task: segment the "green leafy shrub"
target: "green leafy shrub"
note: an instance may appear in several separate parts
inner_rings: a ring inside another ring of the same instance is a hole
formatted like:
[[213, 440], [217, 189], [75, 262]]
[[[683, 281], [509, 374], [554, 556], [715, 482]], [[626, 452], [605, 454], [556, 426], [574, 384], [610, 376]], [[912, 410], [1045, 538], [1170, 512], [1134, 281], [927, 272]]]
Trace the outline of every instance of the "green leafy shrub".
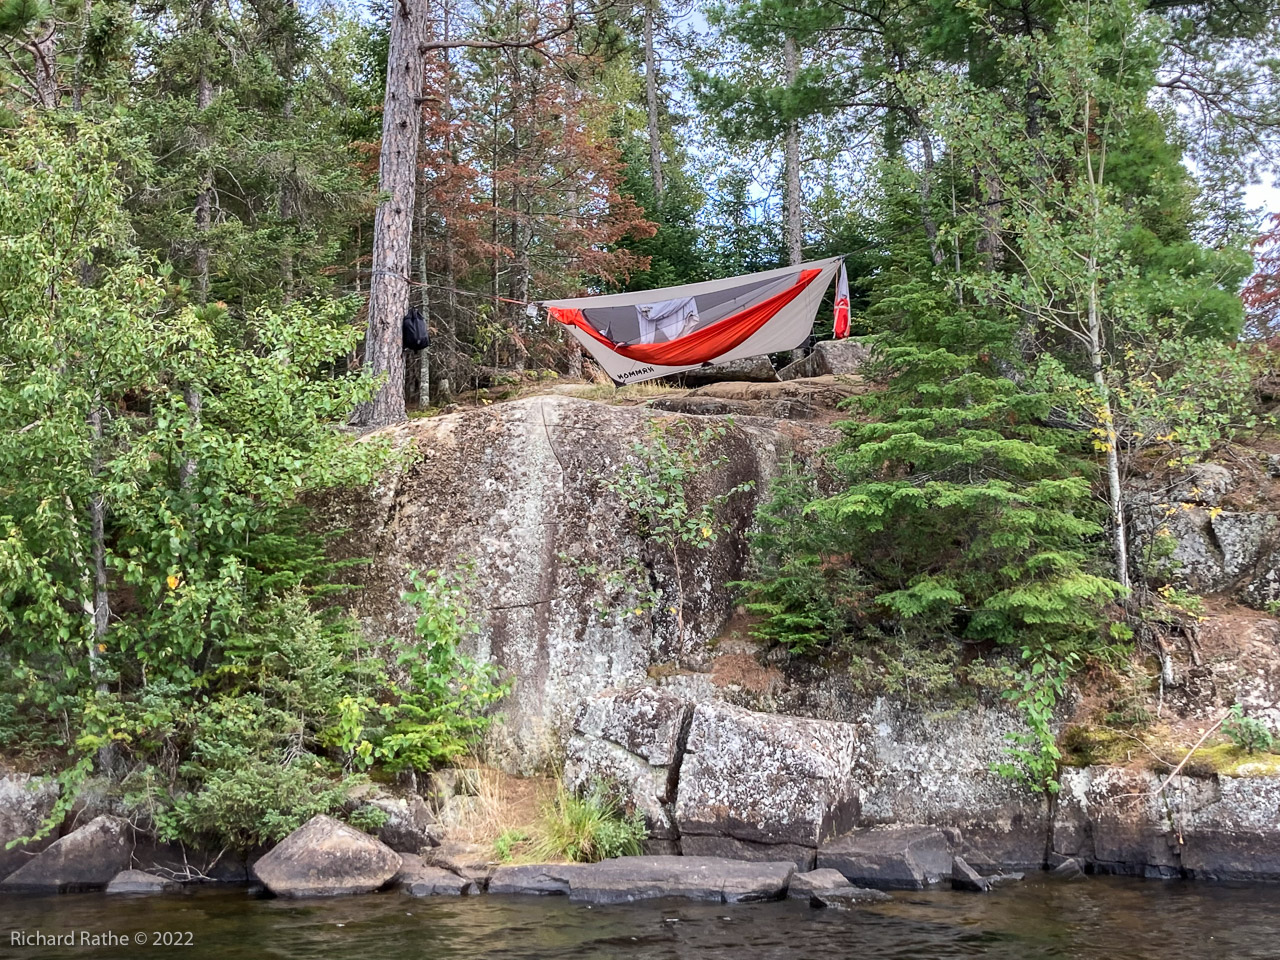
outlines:
[[1237, 703], [1233, 706], [1229, 717], [1222, 725], [1223, 734], [1239, 749], [1251, 754], [1257, 752], [1270, 750], [1275, 742], [1275, 736], [1265, 723], [1256, 718], [1246, 716], [1241, 705]]
[[118, 790], [139, 821], [154, 827], [160, 839], [181, 841], [203, 847], [247, 850], [279, 839], [317, 813], [338, 813], [350, 788], [359, 782], [326, 755], [323, 732], [336, 717], [344, 692], [369, 679], [351, 667], [367, 657], [352, 621], [315, 612], [304, 594], [297, 591], [250, 619], [250, 626], [209, 673], [201, 689], [161, 679], [130, 696], [101, 692], [87, 699], [77, 748], [90, 760], [107, 747], [123, 771]]
[[232, 769], [218, 768], [201, 775], [196, 790], [175, 796], [171, 813], [161, 818], [159, 831], [162, 838], [214, 844], [244, 851], [280, 840], [315, 815], [332, 812], [341, 806], [347, 790], [342, 782], [334, 779], [316, 758], [302, 758], [280, 765], [249, 756], [244, 765]]
[[625, 812], [606, 785], [600, 781], [593, 781], [585, 793], [580, 796], [560, 785], [554, 799], [544, 810], [536, 830], [533, 855], [542, 860], [567, 860], [573, 862], [594, 862], [615, 857], [639, 855], [648, 833], [643, 814], [639, 811]]
[[479, 663], [461, 650], [463, 640], [478, 631], [464, 600], [462, 583], [443, 572], [411, 573], [413, 588], [403, 598], [418, 608], [414, 641], [392, 641], [394, 669], [385, 674], [380, 688], [364, 696], [349, 696], [340, 702], [340, 716], [329, 732], [329, 742], [345, 752], [356, 766], [367, 768], [377, 763], [390, 772], [433, 769], [469, 751], [496, 718], [491, 708], [510, 690], [510, 682], [502, 679], [496, 665]]
[[138, 253], [122, 207], [118, 157], [129, 146], [110, 122], [78, 126], [28, 125], [0, 136], [0, 314], [0, 642], [0, 696], [6, 727], [43, 746], [47, 764], [63, 768], [64, 806], [93, 778], [122, 795], [164, 838], [243, 848], [276, 838], [315, 812], [336, 810], [348, 778], [321, 741], [345, 697], [378, 688], [377, 678], [360, 676], [359, 634], [331, 600], [342, 578], [300, 497], [305, 493], [367, 482], [389, 456], [385, 444], [359, 444], [335, 427], [374, 387], [357, 375], [334, 376], [335, 363], [358, 342], [350, 301], [301, 299], [275, 309], [190, 306], [171, 270]]

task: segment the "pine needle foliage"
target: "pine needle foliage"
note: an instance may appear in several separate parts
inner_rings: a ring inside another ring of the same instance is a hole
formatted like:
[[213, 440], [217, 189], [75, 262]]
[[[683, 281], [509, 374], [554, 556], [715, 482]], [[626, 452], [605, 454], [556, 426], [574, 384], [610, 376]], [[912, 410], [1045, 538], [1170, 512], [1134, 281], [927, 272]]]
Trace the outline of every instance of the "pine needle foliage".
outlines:
[[[835, 481], [830, 492], [806, 497], [803, 478], [783, 477], [760, 512], [753, 546], [757, 572], [747, 588], [750, 611], [762, 617], [759, 632], [801, 654], [844, 645], [864, 672], [877, 670], [888, 687], [938, 694], [969, 678], [1019, 688], [1022, 666], [1058, 675], [1057, 665], [1105, 651], [1105, 607], [1123, 594], [1120, 585], [1106, 575], [1103, 515], [1091, 489], [1097, 469], [1089, 456], [1088, 434], [1053, 425], [1059, 398], [1022, 367], [1014, 320], [959, 299], [949, 286], [932, 279], [927, 244], [904, 233], [892, 245], [876, 284], [868, 317], [880, 332], [872, 339], [883, 389], [850, 400], [850, 417], [839, 425], [844, 437], [826, 454]], [[1031, 723], [1037, 745], [1053, 749], [1044, 713], [1052, 711], [1057, 695], [1037, 699], [1012, 690]], [[996, 655], [974, 660], [965, 649]], [[993, 674], [987, 665], [992, 660], [1005, 666]]]
[[[1119, 596], [1119, 586], [1099, 572], [1098, 547], [1103, 530], [1090, 487], [1097, 469], [1088, 456], [1086, 435], [1051, 425], [1056, 396], [1036, 389], [1020, 372], [1012, 325], [958, 299], [917, 265], [927, 252], [905, 241], [895, 251], [870, 315], [881, 333], [873, 339], [886, 389], [853, 399], [852, 418], [839, 424], [845, 437], [828, 453], [840, 488], [803, 506], [803, 524], [838, 549], [844, 563], [829, 549], [822, 562], [826, 583], [841, 584], [858, 597], [859, 624], [920, 637], [985, 642], [1037, 652], [1089, 645], [1101, 623], [1104, 604]], [[813, 537], [798, 552], [785, 546], [776, 501], [763, 509], [756, 545], [771, 568], [795, 572], [813, 564]], [[802, 649], [816, 642], [818, 636], [795, 633], [793, 645]]]

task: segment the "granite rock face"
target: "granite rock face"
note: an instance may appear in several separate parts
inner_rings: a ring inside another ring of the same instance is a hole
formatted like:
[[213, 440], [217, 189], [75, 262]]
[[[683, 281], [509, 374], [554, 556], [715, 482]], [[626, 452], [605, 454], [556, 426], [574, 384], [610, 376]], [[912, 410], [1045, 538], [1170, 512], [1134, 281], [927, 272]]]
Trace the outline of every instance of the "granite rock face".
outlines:
[[858, 754], [857, 728], [847, 724], [760, 713], [721, 703], [698, 703], [693, 712], [674, 806], [682, 852], [760, 860], [790, 860], [803, 870], [810, 869], [820, 843], [851, 828], [858, 821], [858, 795], [853, 776]]
[[57, 836], [7, 849], [10, 842], [36, 833], [52, 810], [57, 799], [59, 790], [56, 780], [49, 778], [37, 778], [24, 773], [7, 772], [0, 776], [0, 880], [30, 861], [33, 856], [53, 843]]
[[[950, 879], [955, 856], [981, 878], [1075, 859], [1088, 870], [1167, 876], [1280, 877], [1271, 825], [1250, 812], [1271, 809], [1274, 777], [1187, 777], [1152, 801], [1153, 782], [1125, 783], [1126, 771], [1066, 771], [1064, 794], [1054, 805], [992, 771], [1023, 720], [1002, 701], [922, 706], [863, 693], [830, 664], [777, 656], [732, 632], [735, 599], [726, 584], [743, 576], [753, 511], [788, 456], [807, 460], [834, 438], [829, 428], [796, 418], [830, 414], [831, 398], [877, 388], [857, 374], [868, 357], [860, 343], [824, 344], [780, 382], [718, 382], [641, 407], [610, 406], [570, 396], [541, 396], [411, 423], [381, 434], [420, 451], [373, 490], [321, 505], [335, 525], [350, 530], [345, 555], [376, 558], [353, 604], [372, 634], [410, 634], [414, 615], [399, 599], [406, 571], [474, 561], [477, 577], [468, 594], [485, 628], [470, 653], [505, 666], [518, 680], [492, 754], [506, 769], [527, 773], [563, 751], [567, 784], [579, 790], [596, 778], [613, 782], [648, 821], [653, 851], [815, 864], [819, 847], [879, 830], [933, 828], [947, 840], [947, 864], [921, 864], [912, 845], [896, 852], [901, 875], [912, 883]], [[1170, 583], [1231, 594], [1261, 609], [1280, 596], [1280, 515], [1265, 506], [1280, 501], [1279, 467], [1265, 466], [1247, 484], [1238, 469], [1207, 463], [1130, 496], [1135, 553], [1167, 526], [1177, 541]], [[706, 417], [730, 414], [707, 456], [722, 463], [690, 484], [693, 499], [715, 496], [749, 480], [757, 485], [723, 511], [724, 531], [707, 550], [693, 551], [685, 575], [684, 630], [671, 612], [673, 567], [620, 519], [626, 507], [607, 486], [656, 420], [678, 430], [706, 428]], [[1274, 726], [1280, 725], [1280, 666], [1265, 673], [1252, 667], [1279, 664], [1280, 620], [1255, 617], [1231, 637], [1162, 692], [1179, 706], [1237, 702]], [[720, 669], [729, 657], [745, 658], [769, 682], [753, 684]], [[648, 611], [628, 602], [637, 583], [667, 591]], [[492, 869], [473, 865], [468, 877], [482, 883]], [[638, 575], [631, 587], [611, 575], [628, 570]]]
[[855, 712], [844, 702], [827, 706], [810, 695], [808, 709], [855, 718], [856, 722], [789, 716], [748, 709], [712, 699], [715, 694], [673, 677], [665, 686], [607, 692], [584, 702], [567, 749], [566, 780], [577, 789], [597, 777], [617, 783], [628, 803], [644, 811], [660, 842], [671, 852], [742, 859], [792, 860], [800, 871], [811, 869], [821, 843], [851, 830], [888, 824], [934, 824], [947, 828], [954, 850], [985, 874], [1005, 869], [1037, 869], [1044, 863], [1049, 830], [1048, 804], [990, 769], [1003, 755], [1006, 733], [1019, 729], [1017, 717], [999, 708], [971, 708], [941, 723], [878, 699]]
[[402, 865], [402, 857], [380, 841], [326, 815], [317, 815], [285, 838], [254, 864], [254, 872], [269, 891], [278, 896], [294, 898], [338, 896], [372, 892], [384, 886], [396, 876]]
[[819, 867], [834, 869], [855, 885], [883, 890], [904, 889], [923, 889], [951, 878], [953, 863], [952, 840], [938, 828], [927, 826], [886, 826], [860, 830], [824, 845], [819, 851], [817, 861]]
[[644, 813], [651, 838], [660, 841], [677, 838], [673, 809], [678, 778], [693, 711], [692, 704], [675, 695], [649, 687], [639, 687], [613, 695], [584, 699], [575, 720], [572, 734], [566, 745], [564, 779], [567, 786], [578, 791], [586, 789], [592, 780], [603, 779], [622, 788], [634, 806]]
[[818, 341], [808, 356], [785, 367], [778, 374], [778, 378], [784, 380], [832, 375], [850, 375], [860, 373], [870, 357], [870, 349], [858, 339], [850, 338], [841, 340]]
[[[1022, 720], [1004, 705], [974, 705], [949, 714], [944, 722], [885, 698], [877, 698], [855, 713], [865, 739], [866, 756], [861, 768], [861, 825], [892, 824], [935, 824], [953, 833], [955, 851], [981, 871], [1038, 869], [1044, 861], [1049, 830], [1049, 808], [1046, 800], [995, 772], [993, 766], [1004, 759], [1009, 734], [1022, 729]], [[819, 705], [823, 712], [838, 715], [847, 711], [839, 701]]]
[[[647, 438], [655, 420], [682, 432], [684, 423], [701, 432], [708, 424], [700, 418], [560, 396], [538, 396], [454, 414], [415, 420], [373, 435], [416, 452], [368, 489], [331, 495], [316, 505], [324, 521], [349, 532], [335, 546], [339, 556], [375, 559], [361, 570], [351, 604], [370, 636], [412, 636], [417, 613], [401, 599], [410, 569], [455, 569], [464, 561], [474, 565], [466, 593], [483, 631], [467, 653], [496, 663], [520, 679], [503, 705], [504, 723], [493, 729], [490, 754], [514, 771], [533, 772], [558, 752], [582, 699], [612, 687], [644, 685], [653, 663], [674, 663], [693, 670], [711, 660], [708, 644], [733, 611], [734, 597], [722, 585], [743, 576], [748, 552], [742, 535], [753, 521], [755, 508], [788, 455], [804, 459], [832, 440], [830, 429], [752, 417], [737, 418], [707, 444], [706, 456], [724, 463], [695, 477], [685, 492], [695, 503], [753, 482], [719, 509], [723, 533], [705, 550], [690, 551], [684, 571], [683, 630], [674, 613], [674, 568], [666, 551], [653, 549], [622, 521], [626, 505], [606, 485]], [[664, 595], [650, 612], [635, 613], [634, 590], [658, 583]]]
[[0, 889], [17, 891], [74, 892], [104, 888], [118, 873], [129, 867], [133, 843], [131, 827], [124, 819], [103, 814], [56, 841], [1, 882]]
[[1074, 859], [1096, 872], [1162, 878], [1180, 877], [1228, 881], [1280, 880], [1280, 777], [1175, 777], [1160, 791], [1164, 778], [1152, 773], [1100, 767], [1064, 771], [1057, 813], [1053, 825], [1053, 859], [1060, 861]]
[[1194, 464], [1167, 486], [1153, 480], [1131, 493], [1129, 510], [1136, 550], [1146, 550], [1157, 532], [1173, 538], [1173, 553], [1162, 562], [1170, 580], [1198, 593], [1230, 593], [1256, 609], [1265, 609], [1270, 602], [1280, 598], [1280, 516], [1266, 504], [1274, 494], [1262, 494], [1262, 504], [1250, 502], [1254, 494], [1241, 495], [1238, 489], [1244, 476], [1218, 463]]
[[646, 856], [618, 858], [578, 867], [569, 878], [571, 899], [597, 903], [621, 903], [669, 897], [732, 903], [783, 899], [795, 868], [791, 862], [745, 862], [712, 857], [686, 856]]

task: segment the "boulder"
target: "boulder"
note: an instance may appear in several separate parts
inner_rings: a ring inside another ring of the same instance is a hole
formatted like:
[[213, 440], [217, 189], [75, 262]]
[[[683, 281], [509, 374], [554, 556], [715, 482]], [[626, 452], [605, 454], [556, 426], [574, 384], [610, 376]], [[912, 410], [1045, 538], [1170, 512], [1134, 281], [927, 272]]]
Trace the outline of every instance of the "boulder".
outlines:
[[8, 845], [19, 838], [30, 836], [38, 831], [55, 806], [59, 791], [57, 781], [51, 778], [40, 778], [21, 773], [7, 772], [0, 776], [0, 880], [31, 860], [33, 856], [54, 842], [56, 834], [27, 844], [16, 845], [11, 850]]
[[[675, 570], [663, 551], [646, 551], [641, 535], [625, 522], [625, 504], [603, 484], [632, 456], [633, 445], [647, 441], [653, 421], [704, 430], [706, 421], [634, 406], [619, 406], [570, 397], [542, 395], [388, 427], [369, 438], [417, 448], [367, 488], [331, 492], [313, 503], [324, 522], [346, 533], [334, 543], [338, 557], [375, 559], [355, 569], [360, 589], [349, 593], [351, 607], [370, 635], [412, 637], [418, 613], [402, 599], [410, 569], [455, 569], [466, 560], [474, 570], [464, 589], [482, 631], [467, 643], [466, 653], [498, 665], [520, 679], [502, 705], [504, 722], [490, 730], [489, 757], [511, 771], [533, 773], [557, 753], [581, 700], [612, 688], [644, 685], [654, 663], [680, 663], [686, 670], [704, 668], [715, 655], [709, 644], [734, 610], [734, 596], [722, 586], [745, 575], [747, 556], [741, 537], [753, 523], [755, 508], [789, 455], [804, 461], [835, 437], [829, 428], [743, 417], [707, 442], [706, 460], [724, 462], [699, 474], [686, 491], [698, 503], [752, 481], [753, 489], [735, 495], [718, 510], [724, 530], [705, 550], [692, 551], [684, 570], [683, 630], [673, 613]], [[637, 591], [649, 589], [650, 578], [668, 592], [651, 612], [635, 613]], [[635, 561], [652, 553], [652, 571], [635, 572]]]
[[140, 870], [130, 869], [116, 874], [106, 886], [106, 894], [149, 894], [171, 892], [181, 889], [181, 883]]
[[860, 373], [870, 357], [870, 348], [858, 339], [820, 341], [814, 344], [812, 350], [807, 356], [784, 367], [777, 375], [780, 380], [816, 377], [827, 375], [851, 375]]
[[1168, 499], [1180, 503], [1195, 503], [1207, 506], [1215, 506], [1236, 487], [1236, 479], [1231, 470], [1221, 464], [1207, 463], [1189, 465], [1182, 476], [1178, 478], [1167, 494]]
[[807, 420], [829, 418], [844, 400], [867, 391], [870, 387], [859, 377], [838, 378], [827, 376], [768, 383], [752, 382], [729, 382], [711, 383], [694, 389], [683, 395], [659, 397], [651, 401], [652, 408], [702, 415], [754, 416], [780, 420]]
[[490, 880], [488, 890], [489, 894], [556, 895], [569, 895], [573, 877], [583, 868], [579, 865], [567, 864], [535, 864], [531, 865], [506, 865], [496, 868]]
[[821, 869], [793, 875], [787, 894], [789, 898], [807, 900], [813, 906], [844, 906], [859, 902], [872, 902], [890, 900], [889, 896], [882, 891], [854, 886], [838, 871], [831, 869]]
[[436, 847], [425, 850], [423, 859], [427, 864], [449, 871], [475, 884], [479, 890], [485, 889], [496, 866], [491, 848], [467, 842], [444, 840]]
[[473, 881], [443, 868], [426, 864], [421, 856], [414, 854], [403, 854], [401, 866], [394, 878], [395, 885], [406, 894], [417, 897], [432, 896], [456, 896], [481, 892], [480, 886]]
[[1050, 871], [1050, 876], [1059, 880], [1069, 880], [1082, 879], [1085, 874], [1084, 865], [1075, 857], [1064, 859]]
[[991, 888], [991, 883], [970, 866], [962, 857], [955, 857], [952, 864], [951, 883], [953, 889], [975, 892], [988, 892]]
[[744, 862], [711, 857], [683, 856], [642, 856], [618, 858], [580, 866], [569, 878], [571, 899], [597, 903], [618, 903], [669, 897], [731, 903], [783, 899], [795, 867], [791, 862]]
[[377, 830], [377, 838], [395, 851], [401, 853], [415, 853], [438, 844], [440, 829], [422, 797], [415, 795], [402, 796], [376, 796], [366, 799], [366, 803], [384, 812], [388, 820]]
[[119, 872], [128, 868], [133, 845], [131, 828], [126, 820], [108, 815], [101, 815], [56, 841], [1, 882], [0, 889], [52, 892], [71, 892], [104, 888]]
[[858, 750], [857, 728], [849, 724], [760, 713], [721, 703], [700, 703], [694, 709], [679, 779], [675, 810], [682, 851], [687, 854], [732, 856], [752, 860], [789, 860], [802, 870], [810, 870], [819, 843], [852, 827], [858, 815], [857, 789], [853, 779]]
[[834, 868], [854, 884], [879, 889], [922, 889], [951, 877], [953, 861], [951, 840], [937, 827], [917, 825], [874, 827], [845, 836], [824, 845], [818, 852], [817, 863], [820, 868]]
[[683, 698], [647, 686], [605, 694], [582, 701], [574, 723], [574, 732], [567, 742], [563, 778], [567, 787], [580, 792], [596, 779], [614, 784], [625, 793], [632, 805], [644, 813], [651, 840], [668, 842], [677, 836], [671, 811], [693, 706]]
[[253, 865], [254, 873], [270, 892], [278, 896], [294, 898], [338, 896], [372, 892], [382, 887], [394, 878], [402, 865], [401, 856], [377, 839], [325, 815], [317, 815], [290, 834]]
[[756, 382], [777, 381], [779, 377], [767, 355], [752, 357], [712, 364], [707, 364], [682, 374], [681, 379], [687, 384], [692, 385], [728, 381], [747, 381]]

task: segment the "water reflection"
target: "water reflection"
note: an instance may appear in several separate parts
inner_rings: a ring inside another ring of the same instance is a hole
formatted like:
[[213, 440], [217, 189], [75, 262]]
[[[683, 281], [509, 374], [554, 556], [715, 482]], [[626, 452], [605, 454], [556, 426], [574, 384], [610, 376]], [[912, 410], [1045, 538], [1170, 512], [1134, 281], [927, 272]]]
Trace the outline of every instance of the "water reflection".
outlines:
[[[896, 895], [894, 901], [851, 911], [815, 910], [796, 902], [732, 906], [668, 902], [602, 907], [570, 903], [563, 898], [494, 897], [414, 899], [396, 893], [328, 901], [258, 900], [237, 891], [200, 891], [161, 897], [121, 898], [95, 894], [36, 898], [9, 897], [0, 902], [0, 957], [48, 960], [142, 959], [175, 952], [186, 958], [309, 960], [588, 960], [871, 960], [943, 960], [968, 956], [1004, 960], [1204, 960], [1280, 958], [1280, 889], [1104, 879], [1060, 883], [1038, 878], [985, 895], [938, 892]], [[127, 946], [38, 946], [13, 943], [13, 931], [32, 935], [38, 930], [48, 934], [110, 934], [131, 939]], [[191, 932], [193, 947], [138, 945], [132, 938]]]

